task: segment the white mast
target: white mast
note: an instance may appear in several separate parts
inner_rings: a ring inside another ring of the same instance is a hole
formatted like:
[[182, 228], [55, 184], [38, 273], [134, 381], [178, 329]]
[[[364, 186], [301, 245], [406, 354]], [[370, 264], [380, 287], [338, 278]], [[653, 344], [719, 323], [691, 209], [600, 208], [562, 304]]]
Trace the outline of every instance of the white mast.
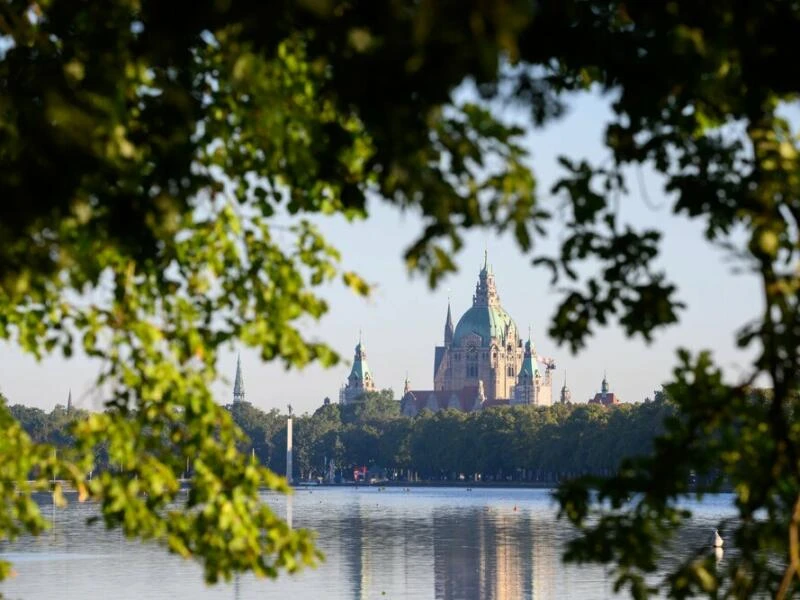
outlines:
[[286, 470], [286, 477], [290, 485], [292, 482], [292, 464], [293, 452], [292, 429], [293, 422], [291, 405], [288, 405], [287, 432]]

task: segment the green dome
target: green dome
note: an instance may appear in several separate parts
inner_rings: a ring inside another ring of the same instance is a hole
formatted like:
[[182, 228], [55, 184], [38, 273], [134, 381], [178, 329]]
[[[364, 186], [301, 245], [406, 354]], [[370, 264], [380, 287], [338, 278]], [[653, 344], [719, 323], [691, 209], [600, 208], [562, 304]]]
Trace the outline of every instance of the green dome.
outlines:
[[[491, 338], [496, 338], [505, 343], [507, 334], [517, 330], [515, 323], [508, 313], [500, 305], [494, 306], [473, 306], [465, 312], [456, 326], [453, 338], [453, 345], [460, 346], [463, 340], [471, 334], [476, 334], [481, 337], [481, 346], [488, 347]], [[516, 338], [511, 340], [516, 346]]]

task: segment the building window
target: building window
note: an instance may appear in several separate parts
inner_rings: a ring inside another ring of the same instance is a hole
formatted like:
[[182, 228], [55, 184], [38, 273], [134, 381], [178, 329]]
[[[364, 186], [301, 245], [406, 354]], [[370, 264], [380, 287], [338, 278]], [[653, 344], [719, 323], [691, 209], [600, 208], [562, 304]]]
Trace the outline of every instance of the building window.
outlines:
[[477, 377], [478, 375], [478, 368], [476, 364], [467, 364], [466, 369], [466, 376], [470, 378]]
[[507, 369], [507, 372], [508, 376], [514, 376], [514, 370], [513, 366], [509, 366]]

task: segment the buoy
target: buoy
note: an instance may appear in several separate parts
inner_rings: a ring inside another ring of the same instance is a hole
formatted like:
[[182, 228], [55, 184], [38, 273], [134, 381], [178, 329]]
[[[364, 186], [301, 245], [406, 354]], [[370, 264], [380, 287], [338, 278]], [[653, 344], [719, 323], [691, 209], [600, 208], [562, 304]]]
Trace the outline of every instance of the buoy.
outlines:
[[711, 541], [711, 545], [716, 548], [722, 548], [724, 542], [723, 538], [719, 534], [718, 529], [715, 529]]

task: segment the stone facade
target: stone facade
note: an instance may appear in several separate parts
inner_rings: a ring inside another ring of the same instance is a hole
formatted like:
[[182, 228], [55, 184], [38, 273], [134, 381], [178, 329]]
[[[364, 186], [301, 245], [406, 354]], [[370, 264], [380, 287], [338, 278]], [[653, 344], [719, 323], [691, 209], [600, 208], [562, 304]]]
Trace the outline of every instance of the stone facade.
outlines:
[[552, 401], [552, 372], [555, 367], [553, 360], [538, 356], [530, 338], [524, 344], [515, 322], [502, 307], [492, 268], [486, 259], [479, 275], [471, 305], [454, 327], [449, 303], [444, 331], [444, 344], [435, 348], [432, 390], [405, 390], [402, 408], [404, 414], [411, 415], [425, 408], [432, 410], [455, 408], [468, 411], [494, 405], [515, 404], [550, 405]]

